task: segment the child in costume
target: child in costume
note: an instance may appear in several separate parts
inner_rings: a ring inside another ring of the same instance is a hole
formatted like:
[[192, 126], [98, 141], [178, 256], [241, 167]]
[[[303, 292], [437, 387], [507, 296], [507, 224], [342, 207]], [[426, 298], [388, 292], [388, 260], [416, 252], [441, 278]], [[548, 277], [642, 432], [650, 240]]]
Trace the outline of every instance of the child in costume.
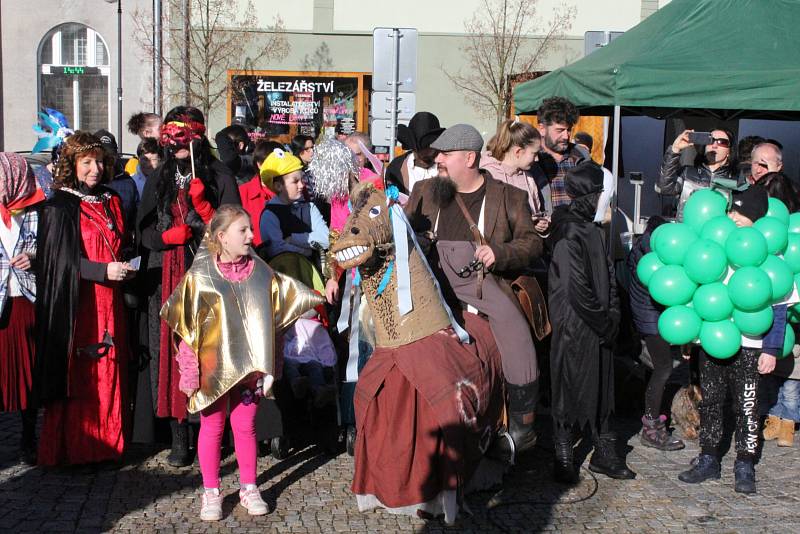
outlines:
[[241, 483], [240, 501], [250, 515], [264, 515], [268, 510], [256, 485], [257, 446], [255, 428], [255, 417], [259, 397], [269, 393], [273, 381], [275, 336], [306, 311], [322, 303], [322, 298], [294, 280], [272, 271], [251, 249], [253, 234], [248, 213], [239, 206], [225, 205], [219, 208], [210, 222], [208, 231], [191, 267], [161, 310], [161, 317], [180, 340], [177, 359], [180, 372], [180, 389], [188, 396], [188, 412], [199, 413], [201, 422], [198, 440], [198, 453], [205, 491], [202, 496], [201, 519], [209, 521], [222, 519], [219, 475], [221, 442], [226, 416], [229, 410]]
[[260, 221], [261, 234], [265, 244], [267, 257], [272, 258], [284, 252], [296, 253], [311, 258], [318, 250], [328, 249], [328, 227], [321, 213], [314, 204], [304, 199], [305, 184], [303, 180], [303, 165], [301, 160], [292, 154], [276, 148], [272, 153], [267, 156], [260, 168], [262, 181], [269, 183], [276, 195], [267, 202]]
[[[772, 303], [774, 320], [770, 328], [763, 336], [748, 337], [743, 335], [741, 349], [729, 359], [719, 359], [708, 355], [704, 350], [700, 350], [700, 383], [703, 399], [700, 405], [699, 454], [687, 470], [679, 474], [678, 479], [685, 483], [696, 484], [711, 479], [719, 479], [721, 474], [722, 443], [724, 418], [723, 411], [728, 392], [731, 396], [735, 418], [735, 433], [734, 490], [738, 493], [756, 493], [755, 465], [760, 431], [759, 404], [756, 393], [759, 387], [760, 375], [771, 373], [776, 366], [776, 357], [781, 355], [786, 328], [787, 308], [786, 303]], [[733, 192], [728, 217], [734, 221], [737, 227], [752, 227], [754, 222], [767, 214], [769, 204], [766, 190], [759, 186], [752, 186], [745, 190]]]

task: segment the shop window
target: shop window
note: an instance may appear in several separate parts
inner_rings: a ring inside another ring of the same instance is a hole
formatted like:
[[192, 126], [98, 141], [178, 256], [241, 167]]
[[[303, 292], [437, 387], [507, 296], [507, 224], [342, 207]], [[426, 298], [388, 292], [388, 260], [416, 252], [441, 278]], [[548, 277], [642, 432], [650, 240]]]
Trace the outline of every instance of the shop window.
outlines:
[[38, 60], [39, 86], [38, 104], [40, 109], [47, 107], [60, 111], [68, 118], [71, 128], [89, 131], [107, 129], [110, 121], [109, 112], [109, 82], [110, 70], [108, 49], [102, 37], [89, 27], [76, 23], [66, 23], [56, 27], [49, 32], [40, 43]]

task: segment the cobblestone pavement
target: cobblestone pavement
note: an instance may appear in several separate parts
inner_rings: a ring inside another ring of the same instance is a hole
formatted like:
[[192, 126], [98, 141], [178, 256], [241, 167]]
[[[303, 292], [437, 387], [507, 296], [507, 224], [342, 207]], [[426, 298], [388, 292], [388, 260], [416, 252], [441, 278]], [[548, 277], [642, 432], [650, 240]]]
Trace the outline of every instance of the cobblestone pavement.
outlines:
[[734, 494], [731, 454], [723, 462], [723, 479], [696, 486], [685, 485], [675, 478], [697, 452], [695, 443], [683, 451], [664, 453], [640, 446], [633, 420], [624, 424], [632, 449], [627, 461], [639, 475], [635, 481], [616, 481], [594, 475], [582, 468], [582, 482], [571, 490], [549, 482], [550, 456], [546, 437], [539, 448], [506, 476], [503, 488], [471, 495], [467, 500], [472, 516], [462, 514], [455, 527], [446, 528], [440, 523], [380, 512], [358, 513], [349, 485], [354, 461], [345, 454], [333, 457], [319, 453], [317, 447], [309, 447], [280, 462], [267, 457], [260, 459], [258, 484], [271, 509], [268, 516], [250, 518], [237, 504], [235, 459], [231, 453], [223, 462], [224, 519], [217, 523], [202, 523], [197, 516], [201, 480], [197, 466], [181, 470], [165, 466], [166, 450], [149, 456], [135, 449], [122, 469], [69, 468], [46, 470], [19, 465], [15, 456], [20, 432], [16, 414], [0, 414], [0, 532], [116, 531], [127, 532], [401, 532], [483, 532], [600, 531], [618, 534], [629, 532], [800, 532], [800, 453], [798, 448], [777, 448], [773, 441], [766, 445], [757, 469], [759, 494], [750, 497]]

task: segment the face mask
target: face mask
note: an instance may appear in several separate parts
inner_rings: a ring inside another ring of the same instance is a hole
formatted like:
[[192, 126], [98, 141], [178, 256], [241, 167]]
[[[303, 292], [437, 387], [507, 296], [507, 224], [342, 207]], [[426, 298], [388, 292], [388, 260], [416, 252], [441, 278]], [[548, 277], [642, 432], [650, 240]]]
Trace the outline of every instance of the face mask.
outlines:
[[161, 127], [161, 132], [159, 141], [162, 147], [187, 147], [192, 141], [201, 139], [205, 132], [205, 126], [199, 122], [186, 119], [183, 121], [172, 121], [165, 124]]

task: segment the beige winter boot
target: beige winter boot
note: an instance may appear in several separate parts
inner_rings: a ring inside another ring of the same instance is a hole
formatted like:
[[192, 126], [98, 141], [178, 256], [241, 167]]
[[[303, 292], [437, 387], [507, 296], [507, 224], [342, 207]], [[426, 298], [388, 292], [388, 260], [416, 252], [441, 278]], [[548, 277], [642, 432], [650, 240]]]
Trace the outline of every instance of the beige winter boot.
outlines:
[[763, 437], [765, 441], [774, 440], [778, 438], [780, 428], [781, 418], [777, 417], [778, 416], [769, 415], [764, 424]]
[[778, 447], [793, 447], [793, 440], [795, 429], [795, 421], [781, 418], [777, 442]]

